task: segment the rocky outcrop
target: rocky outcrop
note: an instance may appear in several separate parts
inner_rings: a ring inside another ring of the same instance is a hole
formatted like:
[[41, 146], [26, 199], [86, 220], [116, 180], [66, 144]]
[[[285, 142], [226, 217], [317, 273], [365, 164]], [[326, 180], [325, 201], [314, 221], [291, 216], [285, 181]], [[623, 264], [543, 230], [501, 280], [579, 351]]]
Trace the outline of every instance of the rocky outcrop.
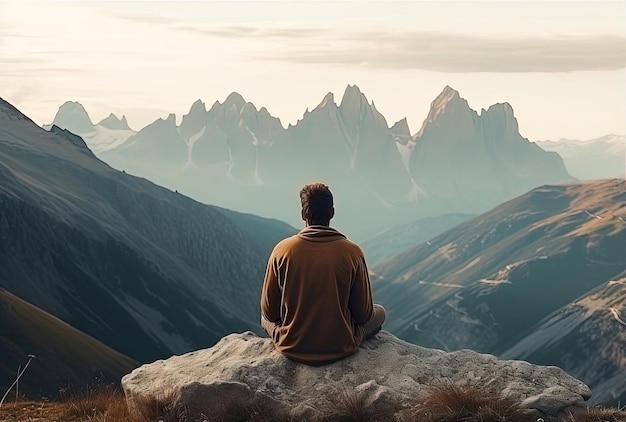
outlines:
[[158, 394], [173, 389], [179, 406], [185, 406], [190, 416], [213, 414], [226, 401], [238, 401], [243, 405], [254, 403], [268, 403], [290, 411], [295, 418], [312, 417], [328, 404], [330, 397], [341, 391], [354, 390], [365, 396], [367, 403], [377, 403], [382, 406], [394, 403], [401, 407], [407, 407], [424, 397], [435, 385], [445, 382], [479, 381], [497, 391], [521, 401], [530, 414], [537, 416], [557, 415], [583, 406], [592, 393], [585, 384], [556, 367], [535, 366], [523, 361], [502, 361], [493, 356], [466, 350], [451, 353], [425, 348], [405, 342], [382, 330], [377, 336], [365, 342], [357, 353], [341, 361], [318, 367], [309, 366], [291, 361], [276, 351], [270, 339], [258, 337], [250, 332], [228, 335], [213, 347], [141, 366], [122, 378], [122, 385], [130, 405], [139, 397]]

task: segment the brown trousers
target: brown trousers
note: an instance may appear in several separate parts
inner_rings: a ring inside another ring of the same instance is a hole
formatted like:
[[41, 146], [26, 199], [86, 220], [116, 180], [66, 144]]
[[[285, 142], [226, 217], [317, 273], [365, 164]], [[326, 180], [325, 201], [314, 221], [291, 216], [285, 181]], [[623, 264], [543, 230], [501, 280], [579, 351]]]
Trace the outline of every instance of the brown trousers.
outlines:
[[[372, 305], [374, 309], [374, 313], [372, 317], [368, 322], [361, 326], [364, 332], [363, 341], [367, 340], [376, 334], [381, 329], [384, 322], [386, 318], [386, 312], [383, 306], [377, 304]], [[261, 314], [261, 325], [265, 332], [271, 337], [277, 324], [269, 321]]]

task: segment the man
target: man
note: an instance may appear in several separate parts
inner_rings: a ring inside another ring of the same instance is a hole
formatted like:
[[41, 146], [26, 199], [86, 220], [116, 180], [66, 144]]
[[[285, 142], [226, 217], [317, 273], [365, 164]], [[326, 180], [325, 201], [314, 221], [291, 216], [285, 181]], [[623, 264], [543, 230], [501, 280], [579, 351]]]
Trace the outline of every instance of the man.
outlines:
[[371, 289], [367, 268], [362, 250], [329, 224], [334, 214], [333, 197], [328, 187], [320, 183], [305, 185], [300, 192], [302, 218], [307, 225], [298, 234], [283, 240], [276, 245], [269, 258], [261, 295], [261, 325], [273, 340], [277, 349], [289, 358], [306, 364], [317, 365], [329, 363], [350, 355], [357, 351], [362, 341], [372, 336], [380, 330], [387, 314], [382, 306], [373, 304]]

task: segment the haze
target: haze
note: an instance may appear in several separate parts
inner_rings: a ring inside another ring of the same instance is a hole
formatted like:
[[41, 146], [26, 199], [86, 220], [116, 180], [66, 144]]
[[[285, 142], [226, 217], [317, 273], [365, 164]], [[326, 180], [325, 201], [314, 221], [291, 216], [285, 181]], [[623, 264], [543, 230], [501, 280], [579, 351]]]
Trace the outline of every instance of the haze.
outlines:
[[329, 90], [340, 96], [347, 84], [357, 84], [391, 124], [406, 116], [412, 133], [418, 132], [431, 102], [446, 84], [456, 88], [475, 110], [500, 102], [511, 102], [520, 125], [520, 133], [532, 140], [568, 138], [588, 139], [610, 133], [625, 133], [625, 2], [508, 2], [298, 2], [58, 2], [0, 1], [0, 8], [0, 95], [41, 124], [50, 123], [59, 105], [68, 100], [82, 102], [95, 123], [112, 112], [126, 115], [132, 128], [138, 129], [172, 111], [180, 118], [198, 97], [210, 104], [236, 90], [258, 107], [264, 106], [286, 126], [297, 121], [306, 109], [316, 107]]

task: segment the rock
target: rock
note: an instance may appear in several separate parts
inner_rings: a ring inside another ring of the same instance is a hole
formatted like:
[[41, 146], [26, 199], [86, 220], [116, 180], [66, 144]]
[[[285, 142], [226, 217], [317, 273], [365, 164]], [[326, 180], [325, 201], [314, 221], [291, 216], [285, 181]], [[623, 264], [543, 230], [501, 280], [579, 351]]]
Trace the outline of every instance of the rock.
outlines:
[[237, 401], [244, 406], [259, 403], [287, 410], [296, 418], [309, 417], [328, 407], [329, 400], [343, 391], [354, 391], [364, 396], [365, 403], [385, 407], [395, 404], [401, 409], [410, 407], [426, 396], [433, 387], [447, 383], [478, 382], [492, 391], [501, 392], [518, 400], [536, 416], [554, 416], [583, 407], [592, 393], [585, 384], [556, 367], [533, 365], [524, 361], [503, 361], [493, 356], [465, 350], [450, 353], [422, 347], [405, 342], [382, 330], [377, 336], [365, 342], [357, 353], [341, 361], [318, 367], [309, 366], [291, 361], [275, 350], [270, 339], [257, 337], [253, 332], [227, 335], [211, 348], [192, 352], [141, 366], [122, 378], [122, 385], [130, 406], [137, 397], [161, 394], [173, 389], [178, 405], [186, 407], [189, 415], [211, 415], [226, 401]]

